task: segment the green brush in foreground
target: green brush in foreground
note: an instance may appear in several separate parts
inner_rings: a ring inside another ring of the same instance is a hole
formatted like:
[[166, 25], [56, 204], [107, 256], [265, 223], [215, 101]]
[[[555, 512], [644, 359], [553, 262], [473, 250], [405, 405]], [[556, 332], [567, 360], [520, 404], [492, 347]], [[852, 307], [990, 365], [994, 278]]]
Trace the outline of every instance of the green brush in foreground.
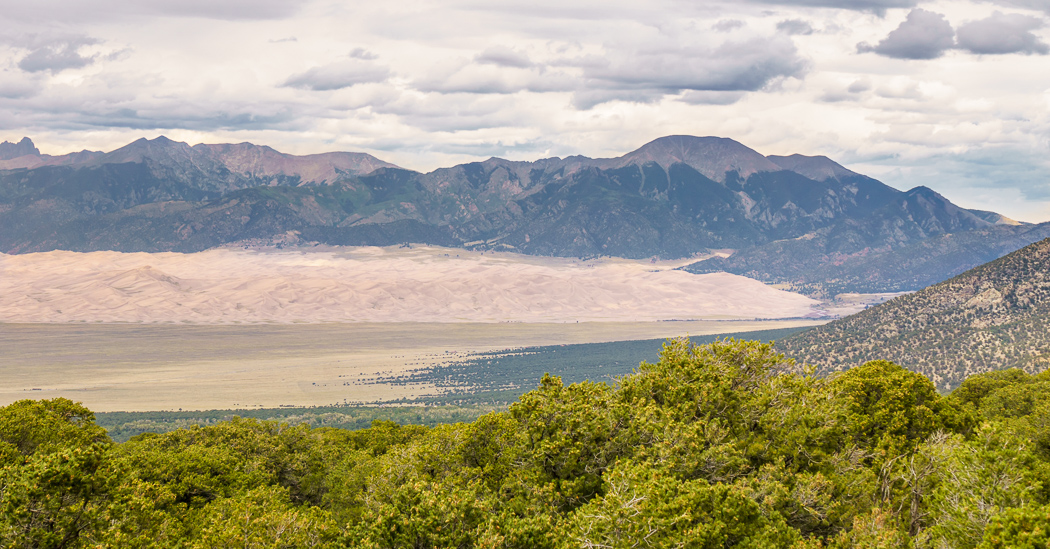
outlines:
[[1050, 510], [1050, 378], [1014, 370], [972, 376], [950, 395], [941, 396], [927, 378], [885, 361], [874, 361], [826, 378], [814, 376], [764, 343], [726, 340], [700, 346], [678, 339], [667, 343], [659, 358], [611, 384], [584, 382], [568, 385], [549, 375], [505, 411], [486, 414], [471, 422], [428, 427], [376, 422], [368, 429], [350, 430], [240, 419], [112, 443], [89, 410], [67, 400], [21, 401], [0, 409], [0, 545], [7, 547], [507, 547], [538, 548], [599, 547], [966, 548], [1045, 547]]

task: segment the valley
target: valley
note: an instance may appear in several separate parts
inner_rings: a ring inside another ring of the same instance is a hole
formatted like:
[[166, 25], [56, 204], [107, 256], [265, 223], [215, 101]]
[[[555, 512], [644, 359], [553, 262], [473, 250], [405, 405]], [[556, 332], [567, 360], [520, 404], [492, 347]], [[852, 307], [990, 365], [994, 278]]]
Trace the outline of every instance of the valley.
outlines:
[[0, 324], [0, 372], [0, 406], [19, 400], [63, 397], [80, 402], [99, 412], [122, 411], [241, 409], [365, 404], [440, 395], [443, 391], [427, 383], [401, 384], [397, 378], [430, 367], [482, 353], [524, 347], [655, 339], [819, 325], [824, 320], [716, 320], [673, 322], [491, 323], [345, 323], [261, 325], [163, 325], [100, 323]]

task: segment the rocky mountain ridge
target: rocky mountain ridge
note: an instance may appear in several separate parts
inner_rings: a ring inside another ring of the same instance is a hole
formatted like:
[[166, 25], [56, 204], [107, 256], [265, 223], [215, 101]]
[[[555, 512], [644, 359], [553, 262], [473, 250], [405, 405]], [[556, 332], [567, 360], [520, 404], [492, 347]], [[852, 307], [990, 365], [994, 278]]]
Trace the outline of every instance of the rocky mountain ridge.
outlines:
[[[85, 152], [55, 157], [40, 154], [28, 139], [2, 147], [8, 157], [32, 149], [36, 153], [0, 160], [0, 252], [15, 253], [50, 250], [195, 251], [238, 242], [302, 243], [313, 242], [338, 245], [387, 245], [408, 242], [514, 251], [529, 254], [584, 257], [599, 256], [682, 258], [721, 248], [740, 250], [727, 260], [714, 259], [689, 267], [695, 272], [726, 270], [768, 281], [806, 285], [843, 259], [896, 251], [937, 236], [989, 229], [1006, 219], [993, 212], [968, 211], [924, 187], [903, 192], [849, 170], [824, 157], [767, 157], [731, 139], [668, 135], [618, 158], [593, 159], [579, 156], [524, 162], [495, 158], [422, 173], [403, 169], [361, 152], [295, 156], [248, 143], [192, 146], [165, 138], [141, 139], [109, 153]], [[1018, 228], [983, 233], [980, 238], [1015, 243], [1022, 230]], [[888, 280], [875, 280], [874, 287], [886, 286]]]
[[227, 144], [200, 144], [192, 146], [161, 136], [152, 140], [142, 138], [108, 153], [87, 150], [60, 156], [42, 155], [27, 136], [16, 146], [6, 142], [0, 145], [0, 169], [13, 170], [21, 168], [32, 169], [50, 166], [67, 166], [80, 169], [96, 168], [103, 165], [132, 163], [146, 164], [155, 175], [162, 178], [195, 182], [202, 187], [225, 191], [264, 185], [316, 185], [330, 183], [346, 175], [367, 174], [381, 168], [397, 168], [397, 166], [364, 153], [348, 152], [334, 152], [297, 156], [279, 152], [269, 147], [249, 143]]

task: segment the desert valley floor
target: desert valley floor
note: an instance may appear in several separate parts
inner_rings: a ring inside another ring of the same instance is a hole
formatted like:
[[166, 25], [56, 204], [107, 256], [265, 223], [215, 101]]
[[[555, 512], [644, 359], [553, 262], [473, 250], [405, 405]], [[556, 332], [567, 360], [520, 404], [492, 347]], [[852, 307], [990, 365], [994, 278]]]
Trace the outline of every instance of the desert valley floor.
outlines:
[[618, 341], [736, 332], [821, 324], [832, 315], [847, 314], [885, 296], [857, 296], [840, 309], [731, 274], [692, 275], [674, 268], [687, 262], [547, 258], [435, 248], [394, 248], [271, 250], [218, 249], [195, 254], [93, 253], [54, 252], [0, 256], [0, 368], [7, 374], [0, 381], [0, 405], [22, 398], [66, 397], [83, 402], [96, 411], [276, 407], [379, 402], [434, 393], [434, 387], [383, 382], [400, 372], [438, 365], [470, 353], [529, 346]]

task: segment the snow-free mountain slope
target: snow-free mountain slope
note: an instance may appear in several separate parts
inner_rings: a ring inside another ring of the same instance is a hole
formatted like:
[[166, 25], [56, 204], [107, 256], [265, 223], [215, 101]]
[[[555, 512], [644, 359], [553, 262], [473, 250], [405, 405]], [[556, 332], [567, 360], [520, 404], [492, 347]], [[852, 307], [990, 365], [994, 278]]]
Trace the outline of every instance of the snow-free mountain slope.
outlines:
[[[5, 162], [22, 164], [0, 172], [0, 252], [21, 253], [61, 249], [80, 251], [199, 251], [232, 243], [283, 245], [310, 242], [337, 245], [388, 245], [406, 242], [568, 257], [682, 258], [717, 250], [738, 250], [732, 257], [696, 266], [694, 272], [724, 270], [768, 281], [806, 284], [842, 259], [903, 249], [923, 240], [1007, 223], [995, 212], [970, 212], [923, 186], [905, 193], [846, 169], [823, 157], [767, 157], [731, 139], [677, 135], [660, 138], [618, 158], [593, 159], [577, 156], [525, 162], [495, 158], [422, 173], [402, 169], [361, 152], [293, 156], [250, 143], [192, 146], [162, 137], [139, 140], [108, 153], [79, 153], [62, 157], [29, 154]], [[995, 240], [980, 249], [1000, 250], [1026, 229], [1017, 227], [978, 235]], [[891, 279], [869, 280], [870, 291], [883, 291], [897, 282]], [[917, 278], [915, 273], [903, 273], [905, 281]], [[973, 265], [950, 265], [957, 272]]]
[[1050, 362], [1050, 240], [1045, 239], [945, 281], [850, 316], [787, 338], [777, 343], [779, 349], [791, 356], [818, 367], [825, 372], [844, 369], [875, 359], [890, 360], [928, 376], [942, 389], [951, 389], [975, 373], [1019, 367], [1031, 373], [1045, 369]]
[[766, 158], [782, 169], [793, 171], [816, 181], [822, 181], [833, 178], [840, 179], [859, 175], [831, 160], [825, 156], [806, 156], [798, 154], [794, 154], [787, 156], [767, 156]]
[[745, 180], [755, 173], [767, 171], [780, 171], [781, 168], [759, 153], [731, 139], [716, 137], [698, 137], [682, 135], [675, 135], [659, 138], [624, 156], [609, 160], [605, 166], [618, 168], [626, 166], [654, 163], [666, 169], [675, 164], [686, 164], [713, 181], [725, 182], [727, 173], [735, 171], [738, 178]]

